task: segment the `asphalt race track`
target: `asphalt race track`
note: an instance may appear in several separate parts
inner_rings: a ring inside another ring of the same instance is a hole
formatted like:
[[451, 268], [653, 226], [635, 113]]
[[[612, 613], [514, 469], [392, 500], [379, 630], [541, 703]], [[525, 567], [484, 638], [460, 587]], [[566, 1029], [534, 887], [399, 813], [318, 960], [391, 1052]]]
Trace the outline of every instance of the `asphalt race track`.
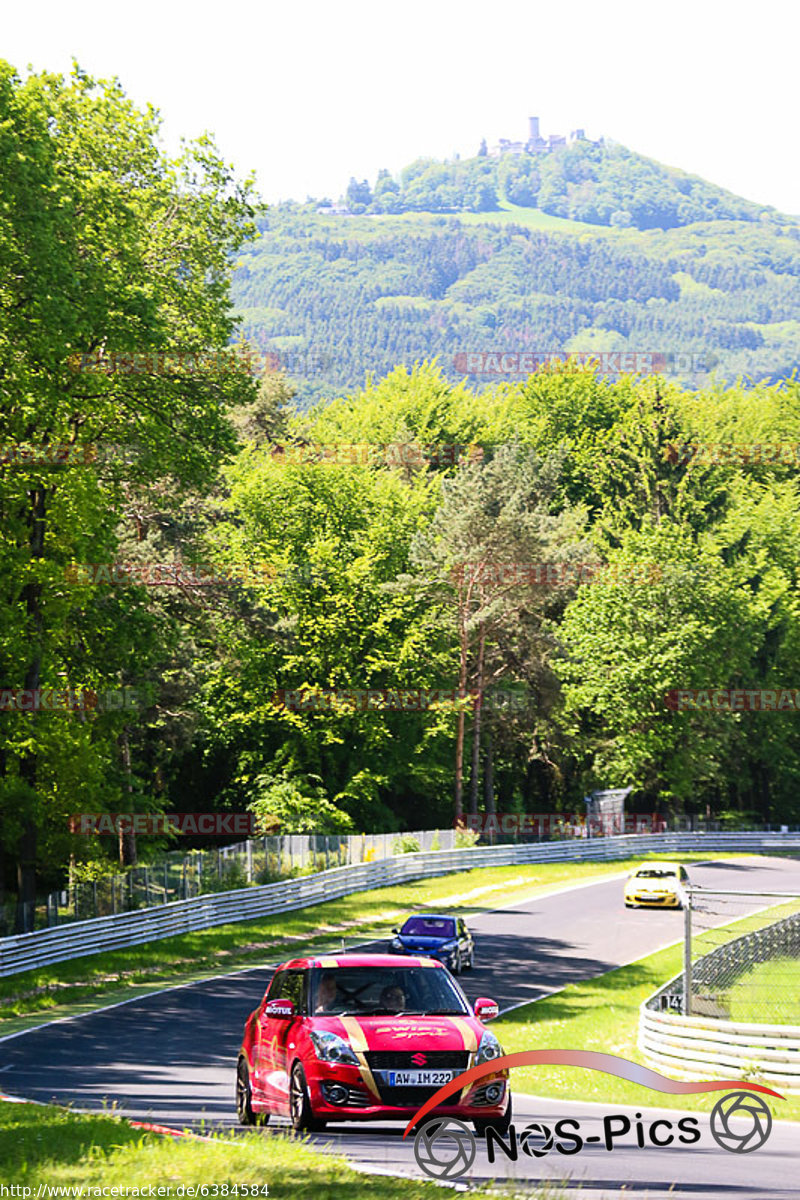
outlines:
[[[0, 1091], [41, 1101], [70, 1102], [83, 1109], [97, 1109], [114, 1102], [125, 1115], [176, 1126], [207, 1129], [234, 1126], [234, 1069], [245, 1018], [260, 1000], [272, 974], [268, 965], [213, 980], [173, 989], [89, 1015], [54, 1023], [0, 1041]], [[460, 978], [470, 1002], [480, 995], [494, 997], [503, 1011], [638, 958], [681, 937], [684, 917], [680, 911], [625, 910], [620, 877], [468, 917], [476, 942], [476, 967]], [[633, 1129], [608, 1152], [601, 1140], [568, 1157], [558, 1153], [488, 1163], [482, 1141], [467, 1178], [475, 1181], [505, 1176], [528, 1188], [540, 1180], [571, 1180], [569, 1192], [603, 1200], [632, 1195], [648, 1200], [675, 1197], [775, 1200], [800, 1196], [800, 1144], [796, 1125], [780, 1122], [780, 1101], [769, 1099], [776, 1122], [768, 1142], [753, 1154], [739, 1155], [719, 1148], [708, 1133], [708, 1117], [700, 1117], [701, 1139], [697, 1144], [639, 1148]], [[403, 1141], [400, 1125], [335, 1125], [310, 1140], [347, 1155], [367, 1168], [419, 1175], [410, 1138]], [[800, 892], [800, 864], [788, 859], [751, 858], [690, 867], [692, 882], [708, 887]], [[531, 1121], [551, 1125], [565, 1117], [579, 1118], [583, 1137], [601, 1136], [603, 1115], [642, 1113], [645, 1124], [661, 1116], [674, 1121], [684, 1114], [654, 1108], [625, 1109], [515, 1095], [515, 1122], [518, 1132]], [[267, 1138], [280, 1123], [275, 1122], [260, 1133]], [[692, 1111], [689, 1096], [683, 1111]]]

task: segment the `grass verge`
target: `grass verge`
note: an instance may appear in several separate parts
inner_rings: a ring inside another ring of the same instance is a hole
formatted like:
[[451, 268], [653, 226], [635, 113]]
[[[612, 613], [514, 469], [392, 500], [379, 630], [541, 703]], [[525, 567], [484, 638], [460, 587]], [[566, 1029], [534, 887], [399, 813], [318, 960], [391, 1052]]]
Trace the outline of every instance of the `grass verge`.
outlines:
[[[613, 235], [618, 232], [616, 227], [598, 225], [548, 214], [540, 210], [517, 205], [501, 200], [495, 210], [477, 213], [462, 211], [444, 214], [417, 212], [409, 212], [397, 214], [383, 214], [360, 218], [361, 221], [371, 221], [377, 224], [391, 226], [395, 223], [423, 227], [441, 225], [454, 220], [467, 225], [485, 224], [502, 225], [512, 224], [537, 230], [554, 231], [579, 234]], [[355, 223], [352, 218], [341, 218], [342, 222]]]
[[[642, 857], [581, 863], [567, 862], [483, 868], [363, 892], [301, 910], [213, 928], [60, 963], [0, 979], [0, 1036], [19, 1032], [43, 1021], [88, 1012], [102, 1004], [112, 1004], [160, 989], [310, 953], [340, 948], [343, 937], [351, 944], [387, 935], [393, 925], [410, 911], [427, 906], [447, 907], [464, 915], [531, 898], [577, 883], [590, 882], [625, 872], [641, 861]], [[684, 855], [682, 861], [707, 860], [709, 855]], [[715, 860], [744, 855], [715, 855]]]
[[[637, 1045], [639, 1008], [645, 999], [682, 970], [683, 945], [673, 946], [588, 981], [568, 986], [564, 990], [515, 1010], [491, 1025], [507, 1053], [540, 1049], [584, 1049], [617, 1055], [638, 1063], [644, 1062]], [[556, 1099], [710, 1111], [719, 1096], [714, 1094], [674, 1097], [589, 1069], [549, 1066], [515, 1068], [512, 1081], [515, 1090]], [[772, 909], [743, 919], [723, 931], [717, 928], [698, 938], [708, 949], [769, 923], [776, 918]], [[776, 1119], [800, 1120], [800, 1094], [782, 1100], [767, 1099]]]
[[217, 1137], [208, 1141], [177, 1139], [139, 1131], [114, 1115], [84, 1115], [62, 1108], [0, 1102], [0, 1183], [35, 1189], [28, 1195], [35, 1196], [38, 1186], [55, 1188], [117, 1186], [135, 1188], [163, 1187], [162, 1197], [186, 1197], [178, 1188], [206, 1186], [205, 1197], [234, 1197], [233, 1187], [259, 1188], [257, 1193], [278, 1200], [364, 1200], [378, 1195], [383, 1200], [425, 1200], [442, 1194], [435, 1184], [405, 1179], [370, 1176], [355, 1172], [343, 1157], [313, 1151], [302, 1141], [284, 1134], [259, 1132], [233, 1137]]
[[615, 863], [565, 863], [480, 869], [359, 893], [304, 909], [185, 934], [121, 950], [111, 951], [12, 976], [0, 981], [0, 1037], [36, 1022], [18, 1020], [29, 1015], [55, 1017], [90, 1011], [99, 1000], [108, 1004], [159, 988], [321, 950], [334, 948], [338, 944], [385, 936], [409, 910], [437, 904], [468, 913], [545, 891], [557, 886], [601, 877], [625, 868], [625, 862]]
[[732, 1020], [745, 1023], [784, 1024], [800, 1025], [800, 960], [793, 958], [781, 958], [758, 964], [738, 980], [728, 993], [726, 1000]]

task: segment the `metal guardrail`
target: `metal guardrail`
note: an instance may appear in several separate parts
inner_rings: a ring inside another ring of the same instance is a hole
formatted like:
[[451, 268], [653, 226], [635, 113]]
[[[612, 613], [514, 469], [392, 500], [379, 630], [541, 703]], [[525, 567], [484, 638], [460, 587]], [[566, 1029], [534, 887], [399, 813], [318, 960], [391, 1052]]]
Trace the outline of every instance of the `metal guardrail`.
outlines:
[[[681, 973], [644, 1000], [640, 1008], [638, 1044], [649, 1065], [679, 1079], [694, 1080], [713, 1078], [752, 1077], [790, 1093], [800, 1093], [800, 1026], [739, 1022], [713, 1015], [688, 1015], [681, 1011], [671, 1011], [682, 1006], [684, 977]], [[789, 950], [796, 951], [800, 916], [795, 914], [728, 942], [699, 958], [692, 966], [693, 983], [713, 986], [722, 971], [744, 972], [754, 964]]]
[[[70, 873], [68, 887], [49, 892], [43, 905], [35, 900], [0, 903], [0, 938], [66, 923], [113, 915], [253, 884], [263, 885], [302, 873], [314, 874], [334, 867], [369, 862], [403, 853], [453, 849], [459, 845], [454, 827], [446, 829], [365, 834], [291, 834], [264, 836], [210, 850], [170, 851], [145, 865], [126, 868], [124, 872], [82, 879], [80, 869]], [[501, 814], [495, 819], [486, 813], [478, 846], [599, 836], [572, 814]], [[619, 834], [647, 834], [666, 832], [718, 832], [719, 826], [690, 817], [691, 824], [655, 827], [655, 816], [629, 815]]]
[[288, 834], [253, 838], [246, 841], [209, 850], [170, 851], [147, 865], [130, 867], [125, 871], [90, 879], [71, 876], [67, 887], [49, 892], [43, 906], [35, 901], [0, 904], [0, 937], [58, 925], [122, 913], [248, 885], [273, 882], [300, 872], [316, 873], [337, 866], [369, 862], [406, 852], [409, 846], [418, 851], [455, 848], [457, 831], [452, 827], [448, 829], [369, 834]]
[[645, 1001], [640, 1010], [639, 1045], [648, 1065], [678, 1079], [687, 1080], [743, 1078], [757, 1076], [758, 1080], [789, 1093], [800, 1093], [800, 1026], [765, 1025], [734, 1022], [717, 1018], [688, 1016], [648, 1009]]
[[362, 864], [338, 867], [313, 875], [261, 886], [208, 894], [147, 909], [87, 920], [0, 940], [0, 975], [5, 976], [71, 959], [133, 946], [198, 930], [307, 907], [358, 892], [483, 867], [554, 861], [599, 861], [653, 852], [673, 855], [677, 853], [727, 851], [757, 852], [765, 850], [800, 849], [800, 834], [730, 833], [663, 833], [483, 847], [406, 854]]

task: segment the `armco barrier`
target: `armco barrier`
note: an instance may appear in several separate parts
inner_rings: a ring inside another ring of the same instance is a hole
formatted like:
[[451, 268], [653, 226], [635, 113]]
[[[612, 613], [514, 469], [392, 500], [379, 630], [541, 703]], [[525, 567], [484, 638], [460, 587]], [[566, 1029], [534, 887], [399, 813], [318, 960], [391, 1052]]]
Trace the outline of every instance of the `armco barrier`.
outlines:
[[357, 892], [482, 867], [557, 861], [596, 861], [656, 852], [666, 855], [696, 851], [773, 852], [780, 849], [800, 849], [800, 834], [733, 833], [665, 833], [461, 849], [407, 854], [363, 864], [339, 867], [312, 875], [266, 885], [201, 896], [147, 909], [88, 920], [0, 940], [0, 976], [6, 976], [66, 960], [127, 947], [206, 928], [299, 909]]
[[[683, 991], [683, 975], [678, 975], [645, 1000], [640, 1007], [639, 1047], [650, 1066], [676, 1078], [690, 1080], [756, 1076], [758, 1081], [775, 1086], [783, 1092], [800, 1092], [800, 1026], [736, 1022], [721, 1017], [688, 1015], [670, 1010], [669, 1004], [679, 1002]], [[701, 957], [693, 964], [692, 973], [696, 984], [712, 984], [722, 966], [746, 967], [767, 957], [770, 951], [795, 951], [799, 916], [795, 914], [723, 945]]]
[[718, 1018], [689, 1016], [650, 1009], [645, 1001], [640, 1008], [639, 1045], [648, 1065], [672, 1077], [685, 1080], [744, 1078], [755, 1074], [758, 1080], [785, 1092], [800, 1092], [800, 1026], [768, 1025], [734, 1022]]

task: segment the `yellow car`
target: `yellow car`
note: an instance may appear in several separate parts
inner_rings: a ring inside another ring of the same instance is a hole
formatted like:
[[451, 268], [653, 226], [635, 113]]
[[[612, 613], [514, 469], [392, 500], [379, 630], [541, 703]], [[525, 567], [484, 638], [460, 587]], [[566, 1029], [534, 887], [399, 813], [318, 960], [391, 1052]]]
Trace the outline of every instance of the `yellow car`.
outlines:
[[684, 867], [679, 864], [670, 862], [650, 862], [642, 865], [631, 872], [626, 882], [624, 896], [626, 907], [650, 906], [659, 907], [683, 908], [685, 897], [684, 885], [689, 884], [689, 877]]

